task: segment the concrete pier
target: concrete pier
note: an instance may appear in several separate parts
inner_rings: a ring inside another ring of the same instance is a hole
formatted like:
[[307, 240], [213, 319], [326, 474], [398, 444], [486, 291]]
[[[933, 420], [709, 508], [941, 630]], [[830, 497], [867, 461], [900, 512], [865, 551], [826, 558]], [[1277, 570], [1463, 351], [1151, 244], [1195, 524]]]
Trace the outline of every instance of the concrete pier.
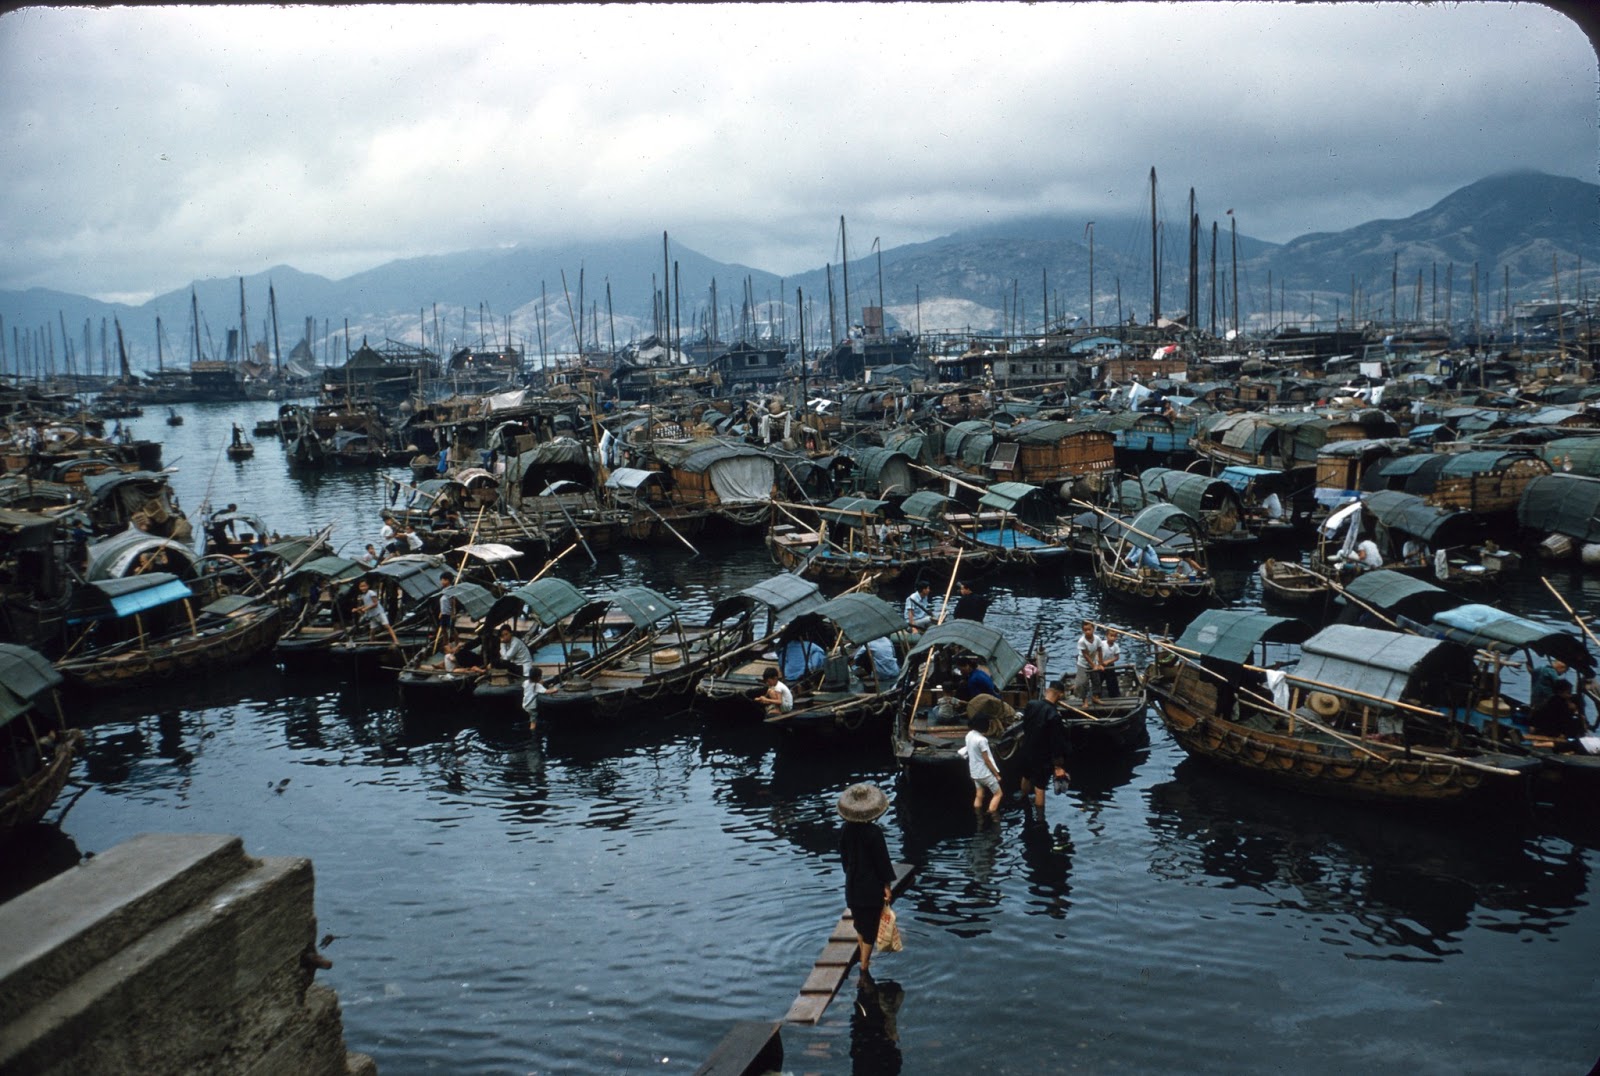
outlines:
[[289, 1071], [306, 1076], [376, 1074], [371, 1058], [346, 1052], [338, 1000], [332, 989], [313, 983], [316, 961], [312, 864], [305, 858], [250, 858], [236, 836], [150, 834], [132, 839], [0, 906], [0, 1075], [209, 1073], [215, 1076], [272, 1076]]

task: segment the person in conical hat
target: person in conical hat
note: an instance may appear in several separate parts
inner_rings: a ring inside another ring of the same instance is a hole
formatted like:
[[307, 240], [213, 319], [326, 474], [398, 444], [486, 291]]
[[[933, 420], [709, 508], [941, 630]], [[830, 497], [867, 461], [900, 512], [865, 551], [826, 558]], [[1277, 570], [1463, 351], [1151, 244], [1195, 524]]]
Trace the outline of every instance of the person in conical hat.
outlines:
[[888, 808], [888, 800], [883, 791], [873, 784], [859, 783], [848, 787], [839, 798], [837, 809], [843, 820], [840, 831], [839, 846], [845, 877], [845, 897], [858, 938], [858, 958], [862, 975], [867, 976], [883, 912], [891, 900], [894, 872], [882, 830], [875, 822]]

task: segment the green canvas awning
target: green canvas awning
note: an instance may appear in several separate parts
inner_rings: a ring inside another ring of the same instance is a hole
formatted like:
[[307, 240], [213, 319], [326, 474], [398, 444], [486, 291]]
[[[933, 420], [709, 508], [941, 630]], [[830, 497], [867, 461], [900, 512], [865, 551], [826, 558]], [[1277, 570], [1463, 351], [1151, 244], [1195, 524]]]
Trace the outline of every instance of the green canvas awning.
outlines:
[[1387, 569], [1379, 569], [1360, 573], [1343, 586], [1352, 598], [1385, 614], [1406, 616], [1413, 619], [1425, 621], [1438, 611], [1459, 605], [1460, 600], [1441, 588], [1425, 580]]
[[590, 602], [574, 617], [573, 626], [577, 628], [600, 619], [613, 607], [625, 615], [636, 628], [648, 628], [675, 615], [679, 608], [675, 603], [649, 588], [635, 586], [623, 588], [605, 597]]
[[498, 599], [491, 608], [487, 618], [489, 623], [497, 624], [520, 614], [525, 611], [543, 625], [550, 626], [575, 613], [587, 603], [588, 599], [572, 584], [560, 578], [549, 577], [534, 581], [516, 589]]
[[14, 644], [0, 643], [0, 726], [28, 711], [41, 695], [59, 686], [64, 679], [47, 659], [29, 648]]
[[1427, 672], [1441, 681], [1470, 682], [1474, 670], [1470, 651], [1460, 645], [1447, 641], [1352, 625], [1331, 625], [1302, 643], [1302, 659], [1289, 674], [1289, 679], [1305, 687], [1361, 700], [1363, 696], [1399, 702], [1416, 676]]
[[827, 520], [852, 526], [864, 526], [881, 521], [881, 513], [889, 502], [861, 497], [841, 497], [815, 510]]
[[980, 499], [979, 504], [983, 507], [1009, 512], [1015, 512], [1018, 505], [1030, 497], [1042, 492], [1039, 487], [1019, 482], [998, 482], [990, 485]]
[[368, 575], [390, 582], [411, 600], [420, 600], [438, 594], [443, 587], [441, 580], [442, 567], [431, 557], [404, 557], [389, 560], [369, 570]]
[[814, 619], [825, 621], [849, 643], [859, 645], [894, 633], [908, 626], [900, 609], [873, 595], [852, 592], [830, 600], [795, 621], [791, 626], [791, 633], [800, 634], [804, 623]]
[[905, 518], [923, 522], [936, 520], [944, 515], [950, 504], [954, 503], [951, 498], [932, 491], [918, 491], [905, 499], [901, 504], [900, 511]]
[[1193, 541], [1199, 527], [1194, 519], [1175, 505], [1162, 503], [1149, 506], [1138, 513], [1122, 527], [1113, 527], [1111, 533], [1138, 548], [1164, 548], [1180, 536]]
[[315, 576], [335, 583], [352, 581], [358, 579], [368, 571], [367, 567], [355, 561], [336, 556], [325, 556], [305, 563], [291, 573], [291, 578], [306, 575]]
[[910, 668], [910, 658], [939, 646], [948, 647], [974, 655], [988, 668], [996, 685], [1003, 689], [1022, 667], [1024, 660], [998, 630], [981, 622], [957, 619], [937, 624], [925, 632], [909, 653], [906, 669]]
[[782, 573], [741, 589], [737, 594], [717, 601], [708, 618], [708, 623], [716, 624], [735, 614], [751, 609], [758, 605], [767, 608], [773, 625], [789, 623], [801, 614], [815, 610], [825, 602], [817, 584], [792, 573]]
[[1240, 664], [1247, 663], [1255, 647], [1264, 641], [1291, 643], [1302, 642], [1311, 631], [1310, 626], [1299, 620], [1240, 610], [1213, 609], [1203, 611], [1189, 625], [1174, 645], [1176, 649], [1219, 660]]
[[1525, 488], [1518, 506], [1518, 521], [1523, 527], [1540, 532], [1565, 535], [1581, 542], [1600, 542], [1600, 478], [1581, 477], [1573, 474], [1561, 473], [1534, 477]]
[[441, 593], [454, 599], [458, 607], [474, 619], [481, 620], [494, 606], [496, 598], [489, 590], [475, 583], [465, 582], [455, 584], [444, 589]]

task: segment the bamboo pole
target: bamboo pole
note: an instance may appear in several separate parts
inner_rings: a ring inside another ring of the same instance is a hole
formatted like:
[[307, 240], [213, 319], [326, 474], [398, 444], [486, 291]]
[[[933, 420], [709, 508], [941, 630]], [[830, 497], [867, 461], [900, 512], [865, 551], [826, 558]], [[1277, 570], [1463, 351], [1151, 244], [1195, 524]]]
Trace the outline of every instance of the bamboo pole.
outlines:
[[1162, 540], [1155, 536], [1133, 526], [1119, 517], [1089, 503], [1074, 499], [1069, 503], [1089, 510], [1116, 523], [1132, 533], [1137, 534], [1148, 539], [1154, 543], [1160, 544]]
[[[931, 650], [924, 659], [916, 691], [912, 697], [912, 702], [907, 715], [906, 738], [910, 740], [910, 726], [918, 708], [933, 661], [933, 655]], [[964, 550], [958, 549], [956, 559], [953, 565], [944, 600], [941, 607], [939, 620], [935, 623], [942, 623], [948, 604], [949, 593], [953, 588]]]

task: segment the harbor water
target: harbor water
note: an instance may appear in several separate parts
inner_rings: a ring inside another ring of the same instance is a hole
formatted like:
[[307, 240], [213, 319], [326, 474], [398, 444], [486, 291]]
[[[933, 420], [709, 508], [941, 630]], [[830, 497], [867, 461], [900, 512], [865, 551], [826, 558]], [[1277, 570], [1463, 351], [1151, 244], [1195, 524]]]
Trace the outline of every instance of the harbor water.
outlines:
[[[418, 720], [399, 709], [392, 681], [332, 674], [288, 677], [265, 658], [241, 670], [84, 705], [72, 714], [91, 741], [57, 810], [61, 831], [33, 841], [9, 888], [147, 831], [237, 833], [250, 854], [308, 856], [315, 862], [317, 911], [350, 1048], [371, 1054], [384, 1074], [692, 1072], [736, 1021], [782, 1018], [843, 907], [834, 800], [850, 782], [872, 779], [891, 793], [883, 823], [892, 857], [919, 868], [898, 909], [906, 950], [874, 959], [878, 993], [858, 999], [854, 974], [818, 1027], [785, 1027], [786, 1071], [798, 1073], [1278, 1072], [1587, 1073], [1600, 1055], [1600, 920], [1591, 886], [1600, 861], [1600, 823], [1547, 814], [1466, 822], [1403, 817], [1252, 787], [1187, 760], [1151, 715], [1151, 747], [1123, 760], [1075, 766], [1070, 790], [1050, 797], [1042, 822], [1011, 802], [996, 821], [975, 818], [968, 788], [918, 787], [900, 778], [886, 746], [824, 750], [682, 712], [530, 737], [515, 721], [463, 712]], [[124, 422], [138, 435], [163, 440], [184, 509], [235, 503], [285, 534], [337, 523], [333, 544], [349, 555], [376, 537], [387, 489], [378, 471], [291, 476], [275, 442], [261, 437], [252, 461], [221, 459], [232, 421], [251, 428], [274, 404], [184, 406], [185, 425], [169, 429], [157, 413]], [[720, 597], [776, 571], [758, 538], [745, 543], [567, 557], [558, 570], [587, 592], [640, 582], [677, 598], [692, 621]], [[1059, 673], [1081, 617], [1174, 633], [1105, 597], [1088, 576], [1042, 577], [1037, 572], [992, 575], [990, 620], [1021, 650], [1037, 635]], [[1502, 594], [1504, 607], [1559, 623], [1565, 617], [1531, 568]], [[1564, 572], [1554, 580], [1580, 612], [1600, 608], [1600, 578]], [[1230, 604], [1260, 599], [1247, 564], [1220, 577]]]

